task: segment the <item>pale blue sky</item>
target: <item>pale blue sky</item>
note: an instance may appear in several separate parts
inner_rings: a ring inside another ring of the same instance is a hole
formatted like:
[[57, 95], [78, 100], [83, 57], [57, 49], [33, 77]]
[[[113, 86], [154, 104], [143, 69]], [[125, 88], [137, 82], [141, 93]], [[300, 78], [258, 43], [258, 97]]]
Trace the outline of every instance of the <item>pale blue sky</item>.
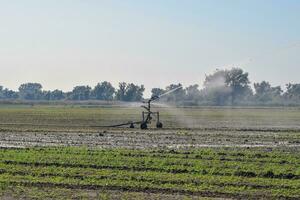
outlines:
[[110, 81], [116, 86], [119, 81], [132, 82], [145, 85], [148, 94], [152, 87], [163, 87], [168, 84], [182, 82], [185, 86], [195, 83], [202, 84], [205, 74], [213, 72], [217, 68], [223, 68], [238, 65], [250, 73], [250, 78], [252, 82], [267, 80], [276, 85], [283, 85], [288, 82], [300, 82], [300, 0], [250, 0], [246, 1], [230, 0], [159, 0], [42, 0], [0, 0], [0, 84], [16, 90], [20, 84], [26, 82], [39, 82], [47, 89], [56, 89], [71, 90], [74, 85], [92, 85], [105, 80]]

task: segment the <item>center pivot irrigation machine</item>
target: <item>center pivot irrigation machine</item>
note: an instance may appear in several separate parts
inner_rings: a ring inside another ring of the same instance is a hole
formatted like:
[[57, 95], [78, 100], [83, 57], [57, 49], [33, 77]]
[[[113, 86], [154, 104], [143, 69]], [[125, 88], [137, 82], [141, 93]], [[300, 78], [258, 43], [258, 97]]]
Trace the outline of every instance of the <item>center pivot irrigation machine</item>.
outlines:
[[[145, 102], [146, 101], [142, 102], [148, 105], [145, 106], [145, 105], [140, 106], [146, 110], [142, 112], [142, 120], [140, 126], [141, 129], [147, 129], [147, 124], [151, 124], [153, 117], [156, 118], [156, 127], [158, 128], [162, 128], [163, 126], [159, 119], [159, 112], [152, 112], [151, 109], [151, 102], [159, 99], [161, 97], [157, 96], [152, 96], [149, 100]], [[131, 124], [131, 128], [132, 126], [134, 124]]]
[[162, 128], [163, 126], [163, 125], [160, 120], [160, 115], [158, 111], [154, 112], [151, 109], [151, 104], [153, 101], [157, 101], [162, 97], [167, 95], [183, 87], [181, 86], [178, 87], [173, 89], [163, 94], [156, 96], [158, 95], [153, 96], [148, 100], [141, 102], [145, 105], [140, 106], [146, 110], [142, 112], [142, 121], [133, 122], [133, 121], [127, 123], [109, 126], [103, 126], [106, 127], [120, 127], [124, 126], [129, 125], [130, 128], [135, 128], [135, 124], [139, 124], [141, 129], [147, 129], [149, 123], [150, 125], [154, 117], [156, 121], [156, 127], [158, 128]]

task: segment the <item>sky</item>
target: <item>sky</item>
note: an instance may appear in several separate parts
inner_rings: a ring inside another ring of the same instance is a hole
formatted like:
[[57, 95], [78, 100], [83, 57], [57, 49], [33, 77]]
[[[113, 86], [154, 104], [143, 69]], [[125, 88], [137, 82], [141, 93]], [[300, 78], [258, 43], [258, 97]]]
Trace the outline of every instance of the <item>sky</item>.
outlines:
[[300, 63], [300, 0], [294, 0], [154, 0], [9, 0], [0, 0], [0, 84], [11, 89], [17, 90], [20, 84], [28, 82], [40, 82], [45, 90], [61, 89], [68, 92], [76, 85], [86, 85], [95, 86], [98, 82], [109, 81], [117, 88], [119, 82], [132, 82], [138, 84], [144, 84], [148, 95], [153, 87], [164, 87], [172, 83], [181, 83], [185, 86], [196, 84], [202, 85], [206, 74], [212, 73], [217, 69], [240, 67], [248, 72], [251, 83], [267, 80], [272, 84], [283, 86], [287, 83], [300, 83]]

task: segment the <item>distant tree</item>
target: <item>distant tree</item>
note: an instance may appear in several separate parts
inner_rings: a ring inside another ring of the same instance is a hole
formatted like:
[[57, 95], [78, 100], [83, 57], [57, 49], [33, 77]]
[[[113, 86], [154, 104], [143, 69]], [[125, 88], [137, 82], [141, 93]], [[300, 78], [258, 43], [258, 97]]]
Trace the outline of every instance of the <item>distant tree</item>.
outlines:
[[63, 91], [57, 89], [55, 90], [50, 93], [50, 100], [61, 100], [65, 98]]
[[3, 91], [3, 86], [0, 86], [0, 99], [3, 99], [4, 98]]
[[251, 89], [249, 85], [250, 82], [248, 78], [248, 73], [245, 73], [242, 69], [238, 68], [233, 68], [229, 70], [218, 70], [210, 75], [206, 76], [204, 83], [204, 92], [209, 101], [211, 101], [217, 105], [224, 105], [229, 103], [230, 100], [232, 106], [234, 105], [238, 99], [244, 99], [245, 96], [248, 95]]
[[154, 88], [151, 90], [151, 94], [153, 94], [150, 96], [159, 96], [165, 92], [163, 89], [159, 88]]
[[98, 83], [92, 91], [92, 94], [95, 99], [102, 100], [112, 100], [114, 96], [115, 92], [115, 88], [112, 85], [112, 84], [106, 81], [105, 81], [101, 83]]
[[230, 97], [232, 89], [228, 85], [226, 81], [227, 77], [227, 71], [225, 70], [219, 70], [217, 69], [213, 74], [207, 75], [206, 75], [204, 83], [204, 87], [202, 91], [205, 101], [209, 104], [215, 105], [219, 105], [219, 106], [228, 104], [228, 101]]
[[238, 68], [232, 68], [232, 69], [227, 71], [226, 81], [227, 87], [228, 85], [231, 89], [231, 97], [232, 105], [234, 105], [237, 98], [242, 98], [244, 95], [245, 97], [245, 92], [249, 90], [250, 86], [249, 87], [250, 80], [249, 82], [248, 76], [249, 74], [244, 72], [242, 69]]
[[290, 83], [286, 85], [286, 92], [284, 94], [285, 98], [291, 100], [295, 101], [299, 103], [300, 103], [300, 84], [292, 84]]
[[207, 88], [222, 87], [227, 86], [227, 70], [221, 70], [217, 69], [213, 74], [205, 75], [204, 87]]
[[255, 94], [258, 96], [262, 96], [269, 92], [271, 90], [271, 86], [269, 82], [263, 81], [260, 83], [254, 83]]
[[241, 105], [246, 105], [249, 104], [247, 105], [251, 104], [249, 105], [253, 104], [254, 100], [254, 96], [252, 88], [249, 86], [250, 87], [246, 87], [243, 91], [243, 94], [239, 96], [239, 98], [236, 104]]
[[206, 103], [204, 104], [220, 106], [228, 105], [230, 104], [229, 99], [230, 101], [230, 97], [231, 89], [227, 87], [222, 87], [224, 88], [218, 87], [214, 87], [210, 88], [204, 88], [202, 91], [203, 97], [203, 101]]
[[176, 84], [170, 84], [170, 85], [166, 87], [165, 92], [165, 93], [169, 93], [167, 92], [175, 89], [178, 88], [180, 89], [178, 89], [173, 92], [163, 96], [162, 99], [163, 100], [170, 102], [178, 103], [182, 103], [184, 101], [185, 97], [185, 91], [182, 87], [182, 84], [180, 83]]
[[71, 96], [72, 100], [88, 100], [90, 98], [91, 88], [88, 86], [78, 86], [74, 87], [74, 88], [72, 92], [72, 95]]
[[18, 92], [16, 92], [7, 88], [5, 88], [2, 86], [0, 86], [0, 99], [10, 100], [15, 99], [17, 99], [19, 97]]
[[61, 100], [65, 98], [63, 91], [59, 90], [56, 90], [52, 91], [43, 91], [42, 95], [44, 100], [52, 101], [53, 100]]
[[191, 105], [195, 105], [199, 103], [197, 102], [200, 101], [201, 95], [201, 93], [199, 89], [198, 90], [199, 86], [198, 84], [193, 84], [195, 85], [191, 85], [186, 88], [185, 91], [186, 94], [185, 101]]
[[197, 84], [192, 85], [188, 86], [185, 90], [186, 90], [186, 98], [187, 100], [191, 100], [198, 99], [200, 95], [199, 85]]
[[264, 103], [272, 101], [279, 101], [282, 93], [283, 92], [280, 86], [274, 87], [272, 87], [270, 83], [265, 81], [260, 82], [262, 83], [254, 83], [255, 95], [256, 102], [257, 101]]
[[128, 83], [122, 82], [120, 83], [119, 84], [119, 89], [117, 91], [116, 95], [116, 99], [121, 101], [125, 101], [126, 90], [127, 84]]
[[26, 84], [22, 84], [19, 88], [19, 95], [21, 99], [30, 100], [37, 100], [41, 99], [42, 95], [42, 85], [38, 83], [24, 83]]
[[71, 91], [66, 92], [64, 93], [65, 99], [70, 100], [72, 100], [73, 92]]
[[42, 98], [41, 99], [49, 101], [50, 99], [51, 101], [51, 91], [42, 91]]
[[116, 97], [117, 100], [126, 101], [141, 101], [143, 97], [143, 94], [145, 89], [143, 85], [139, 86], [132, 83], [128, 84], [124, 82], [120, 83], [119, 84], [119, 89], [117, 90]]
[[139, 86], [132, 83], [128, 84], [127, 83], [126, 90], [126, 91], [124, 99], [126, 101], [141, 101], [143, 97], [143, 93], [145, 90], [144, 86], [143, 85]]
[[18, 97], [18, 93], [12, 90], [10, 90], [6, 88], [3, 90], [2, 91], [2, 98], [5, 99], [17, 99]]

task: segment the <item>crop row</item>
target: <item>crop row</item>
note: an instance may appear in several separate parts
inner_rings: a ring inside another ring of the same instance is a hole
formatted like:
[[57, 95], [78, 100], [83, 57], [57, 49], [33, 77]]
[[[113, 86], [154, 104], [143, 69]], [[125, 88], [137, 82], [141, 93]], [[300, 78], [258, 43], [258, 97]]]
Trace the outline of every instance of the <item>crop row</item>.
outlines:
[[230, 183], [226, 184], [214, 184], [204, 181], [201, 183], [175, 181], [165, 180], [160, 182], [161, 178], [151, 179], [147, 179], [140, 177], [136, 178], [127, 177], [127, 173], [125, 173], [118, 178], [118, 177], [111, 178], [110, 176], [95, 177], [87, 176], [83, 177], [61, 176], [41, 176], [22, 174], [16, 174], [2, 173], [0, 177], [1, 182], [19, 185], [38, 186], [47, 186], [80, 189], [98, 189], [102, 188], [141, 191], [154, 191], [167, 192], [171, 191], [180, 193], [193, 194], [200, 194], [209, 193], [221, 196], [250, 195], [259, 194], [264, 196], [289, 197], [294, 198], [298, 197], [299, 192], [299, 188], [277, 187], [261, 187], [260, 185], [242, 184], [234, 184]]
[[[69, 147], [62, 148], [43, 148], [21, 149], [1, 149], [0, 154], [0, 182], [13, 185], [61, 187], [68, 188], [108, 188], [112, 189], [117, 188], [124, 190], [153, 191], [163, 192], [174, 191], [181, 193], [203, 194], [210, 193], [219, 196], [249, 195], [258, 194], [264, 196], [289, 197], [294, 198], [299, 197], [300, 191], [299, 176], [300, 172], [298, 155], [290, 153], [273, 151], [268, 152], [260, 149], [243, 150], [239, 151], [235, 149], [212, 149], [206, 148], [194, 151], [151, 151], [116, 149], [118, 150], [105, 150]], [[262, 162], [247, 162], [251, 158], [259, 160], [263, 159], [277, 160], [286, 159], [289, 163], [281, 164], [275, 162], [268, 164], [266, 160]], [[227, 158], [221, 161], [221, 157]], [[236, 158], [233, 162], [230, 158]], [[237, 158], [241, 158], [240, 162]]]
[[[146, 159], [154, 158], [177, 159], [182, 159], [190, 161], [193, 160], [195, 161], [206, 160], [235, 161], [248, 163], [249, 162], [267, 163], [299, 165], [300, 163], [300, 157], [297, 153], [293, 154], [288, 153], [270, 152], [266, 153], [264, 152], [231, 150], [216, 150], [208, 149], [200, 151], [191, 152], [173, 151], [175, 150], [167, 151], [150, 151], [128, 150], [124, 149], [118, 150], [111, 150], [109, 151], [105, 150], [81, 149], [63, 148], [53, 148], [49, 149], [41, 149], [42, 153], [44, 156], [52, 154], [59, 154], [77, 156], [82, 156], [89, 157], [87, 156], [100, 157], [138, 157]], [[29, 154], [31, 153], [29, 149], [25, 150], [20, 150], [16, 149], [5, 153], [6, 155], [10, 153], [14, 153], [23, 154]], [[34, 154], [40, 150], [36, 148], [32, 153]]]
[[281, 187], [289, 188], [300, 189], [300, 182], [296, 180], [280, 179], [275, 180], [262, 178], [250, 178], [246, 179], [242, 177], [234, 176], [214, 176], [213, 180], [211, 175], [191, 174], [185, 173], [179, 174], [175, 174], [163, 172], [149, 171], [135, 171], [129, 170], [109, 169], [105, 169], [83, 168], [77, 167], [47, 166], [38, 166], [26, 165], [28, 166], [13, 164], [6, 164], [0, 163], [0, 173], [6, 173], [23, 175], [42, 176], [40, 177], [49, 176], [55, 176], [74, 177], [83, 179], [84, 177], [107, 178], [129, 179], [140, 180], [144, 180], [160, 182], [174, 182], [183, 184], [188, 183], [200, 184], [207, 183], [215, 185], [237, 185], [235, 184], [242, 185], [251, 186], [259, 188], [270, 188], [274, 187], [283, 188]]
[[93, 168], [99, 169], [103, 168], [120, 169], [131, 169], [137, 171], [158, 171], [172, 173], [183, 173], [206, 174], [228, 176], [230, 175], [248, 177], [258, 177], [294, 179], [300, 179], [300, 169], [298, 164], [260, 163], [253, 163], [251, 162], [214, 159], [200, 160], [186, 158], [152, 157], [132, 157], [124, 156], [121, 154], [110, 154], [110, 150], [106, 152], [100, 151], [104, 154], [57, 154], [54, 152], [50, 153], [48, 152], [44, 154], [43, 152], [30, 150], [24, 150], [22, 151], [4, 152], [0, 153], [0, 162], [28, 165], [47, 166], [46, 165], [72, 167]]

